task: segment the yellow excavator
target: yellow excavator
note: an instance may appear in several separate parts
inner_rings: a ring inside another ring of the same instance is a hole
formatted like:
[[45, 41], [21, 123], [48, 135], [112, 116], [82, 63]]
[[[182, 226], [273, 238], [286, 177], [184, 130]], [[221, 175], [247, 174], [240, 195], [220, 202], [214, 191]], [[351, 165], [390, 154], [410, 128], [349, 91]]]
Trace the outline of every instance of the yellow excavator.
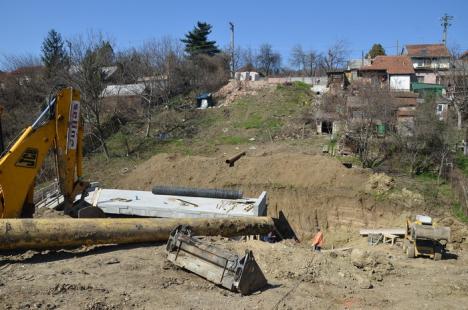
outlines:
[[83, 192], [88, 187], [89, 183], [82, 180], [82, 150], [83, 122], [80, 116], [80, 92], [70, 87], [61, 90], [55, 95], [34, 123], [23, 131], [16, 140], [12, 142], [0, 156], [0, 218], [9, 218], [32, 217], [35, 209], [33, 200], [35, 183], [36, 178], [48, 153], [53, 150], [57, 167], [60, 189], [64, 196], [64, 211], [69, 214], [75, 211], [74, 201], [76, 196]]

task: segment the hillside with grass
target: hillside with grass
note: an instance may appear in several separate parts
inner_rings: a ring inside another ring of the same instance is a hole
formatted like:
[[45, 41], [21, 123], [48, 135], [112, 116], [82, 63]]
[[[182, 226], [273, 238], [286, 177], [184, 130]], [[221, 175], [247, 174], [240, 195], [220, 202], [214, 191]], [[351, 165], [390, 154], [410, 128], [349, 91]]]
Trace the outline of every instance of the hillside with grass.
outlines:
[[[190, 109], [179, 110], [171, 109], [156, 112], [153, 116], [152, 130], [149, 138], [144, 136], [144, 124], [136, 122], [127, 123], [106, 140], [111, 156], [110, 160], [106, 160], [104, 156], [99, 152], [88, 154], [85, 160], [85, 170], [88, 176], [109, 186], [113, 185], [113, 178], [106, 178], [115, 172], [135, 165], [156, 154], [163, 153], [175, 153], [187, 155], [203, 155], [207, 156], [221, 154], [227, 151], [245, 150], [267, 144], [273, 143], [301, 151], [311, 152], [315, 153], [321, 150], [322, 145], [328, 143], [328, 137], [315, 135], [315, 122], [312, 117], [315, 100], [314, 96], [307, 85], [302, 83], [296, 83], [289, 85], [269, 86], [255, 92], [255, 94], [245, 96], [228, 105], [204, 110]], [[178, 98], [172, 100], [191, 102], [191, 98]], [[105, 167], [97, 170], [96, 167]]]
[[[367, 184], [372, 184], [373, 171], [361, 168], [359, 161], [355, 156], [345, 156], [322, 154], [324, 146], [334, 145], [337, 141], [329, 135], [317, 135], [314, 115], [317, 99], [306, 84], [299, 83], [284, 85], [269, 85], [244, 94], [228, 104], [219, 99], [220, 106], [204, 110], [165, 110], [154, 115], [150, 137], [144, 138], [144, 124], [128, 123], [108, 138], [107, 143], [112, 156], [108, 161], [101, 153], [88, 154], [84, 163], [87, 179], [97, 181], [107, 188], [151, 189], [154, 185], [180, 185], [200, 187], [241, 187], [247, 194], [256, 195], [264, 189], [270, 193], [271, 210], [286, 210], [297, 224], [298, 230], [308, 233], [308, 226], [319, 210], [325, 206], [337, 214], [334, 218], [327, 217], [328, 212], [318, 216], [329, 223], [347, 222], [344, 218], [353, 218], [357, 226], [377, 220], [379, 212], [384, 215], [385, 222], [397, 224], [402, 220], [400, 215], [415, 212], [427, 213], [442, 219], [454, 215], [466, 222], [456, 195], [449, 184], [440, 181], [435, 174], [428, 173], [412, 176], [403, 172], [387, 171], [392, 184], [383, 191], [374, 188], [366, 189]], [[247, 152], [247, 158], [239, 161], [240, 168], [229, 169], [224, 163], [225, 159], [243, 151]], [[350, 170], [342, 166], [341, 162], [353, 163], [353, 177], [344, 177], [339, 185], [336, 181], [347, 175]], [[363, 221], [362, 208], [373, 210], [370, 217]], [[293, 204], [306, 211], [298, 211], [293, 208]], [[354, 187], [353, 183], [359, 183], [359, 188]], [[332, 166], [332, 172], [324, 173]], [[244, 169], [241, 175], [236, 169]], [[258, 167], [264, 167], [265, 171], [261, 172]], [[190, 99], [176, 98], [181, 101]]]

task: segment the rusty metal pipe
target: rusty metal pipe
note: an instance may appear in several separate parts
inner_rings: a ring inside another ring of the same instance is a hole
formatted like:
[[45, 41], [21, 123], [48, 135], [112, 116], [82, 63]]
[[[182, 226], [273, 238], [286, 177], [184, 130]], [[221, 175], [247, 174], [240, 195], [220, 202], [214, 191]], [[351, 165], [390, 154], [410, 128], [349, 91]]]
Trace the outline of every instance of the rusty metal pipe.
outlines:
[[246, 155], [246, 151], [242, 152], [229, 159], [228, 158], [225, 162], [231, 167], [233, 167], [235, 162], [241, 158], [242, 157]]
[[269, 217], [233, 217], [229, 218], [183, 218], [179, 219], [159, 218], [126, 218], [84, 219], [57, 218], [45, 219], [0, 219], [0, 250], [25, 249], [47, 249], [76, 247], [84, 245], [111, 244], [124, 244], [166, 241], [173, 229], [179, 225], [189, 225], [196, 235], [205, 235], [209, 236], [218, 235], [229, 237], [233, 236], [265, 234], [274, 229], [273, 219]]

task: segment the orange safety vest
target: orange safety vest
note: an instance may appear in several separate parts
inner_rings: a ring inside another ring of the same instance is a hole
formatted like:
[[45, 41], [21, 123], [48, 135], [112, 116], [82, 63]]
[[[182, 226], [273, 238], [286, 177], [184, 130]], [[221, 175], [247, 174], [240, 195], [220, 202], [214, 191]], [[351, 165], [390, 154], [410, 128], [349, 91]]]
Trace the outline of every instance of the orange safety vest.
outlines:
[[324, 240], [322, 231], [320, 231], [316, 233], [313, 239], [313, 244], [314, 246], [318, 245], [318, 246], [322, 247], [323, 243]]

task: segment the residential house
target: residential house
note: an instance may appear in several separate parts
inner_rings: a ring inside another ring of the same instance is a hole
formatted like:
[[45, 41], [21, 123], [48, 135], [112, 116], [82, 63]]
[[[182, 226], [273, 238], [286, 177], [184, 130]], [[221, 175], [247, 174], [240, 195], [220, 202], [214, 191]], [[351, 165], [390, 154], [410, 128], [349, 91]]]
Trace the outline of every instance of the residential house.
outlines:
[[381, 87], [388, 86], [391, 90], [398, 91], [410, 91], [411, 87], [411, 83], [414, 79], [415, 70], [414, 69], [410, 58], [406, 56], [378, 56], [372, 60], [371, 64], [363, 67], [359, 69], [359, 76], [365, 81], [373, 83], [380, 83]]
[[411, 58], [418, 82], [434, 84], [440, 84], [440, 79], [439, 72], [448, 70], [450, 67], [450, 60], [451, 56], [449, 51], [444, 44], [416, 44], [412, 45], [406, 45], [405, 50], [405, 55]]
[[351, 82], [358, 79], [358, 73], [359, 71], [362, 67], [371, 65], [371, 59], [366, 58], [362, 58], [360, 59], [352, 59], [347, 62], [347, 69], [345, 73], [347, 77], [347, 79]]
[[461, 60], [465, 62], [468, 62], [468, 50], [464, 52], [459, 58]]

